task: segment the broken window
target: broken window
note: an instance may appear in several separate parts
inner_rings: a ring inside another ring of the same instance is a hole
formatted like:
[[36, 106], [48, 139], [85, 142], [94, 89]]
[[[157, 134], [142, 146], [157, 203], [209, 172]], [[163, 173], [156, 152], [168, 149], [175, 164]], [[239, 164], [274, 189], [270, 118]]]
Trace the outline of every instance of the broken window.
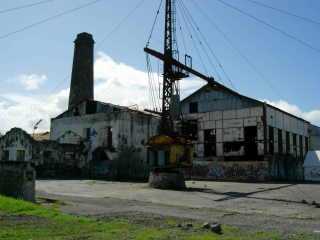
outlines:
[[25, 150], [17, 150], [17, 154], [16, 159], [18, 161], [25, 161]]
[[290, 146], [291, 145], [290, 140], [290, 133], [288, 132], [286, 132], [286, 153], [289, 154], [290, 154], [291, 151]]
[[182, 131], [183, 135], [187, 136], [189, 139], [193, 140], [197, 140], [198, 138], [198, 121], [196, 120], [189, 120], [191, 121], [186, 121], [182, 123]]
[[283, 154], [283, 143], [282, 134], [282, 130], [280, 129], [278, 129], [278, 152], [279, 154]]
[[87, 101], [86, 104], [86, 114], [93, 114], [97, 112], [97, 103], [93, 101]]
[[238, 152], [240, 151], [242, 146], [243, 146], [243, 143], [241, 142], [226, 142], [224, 143], [223, 144], [224, 152], [227, 153], [234, 152]]
[[189, 113], [198, 113], [198, 102], [192, 102], [190, 103], [189, 104]]
[[269, 152], [270, 154], [274, 154], [274, 128], [270, 126], [269, 127]]
[[205, 157], [209, 157], [216, 156], [216, 134], [215, 129], [211, 129], [209, 130], [205, 130], [204, 133], [204, 153]]

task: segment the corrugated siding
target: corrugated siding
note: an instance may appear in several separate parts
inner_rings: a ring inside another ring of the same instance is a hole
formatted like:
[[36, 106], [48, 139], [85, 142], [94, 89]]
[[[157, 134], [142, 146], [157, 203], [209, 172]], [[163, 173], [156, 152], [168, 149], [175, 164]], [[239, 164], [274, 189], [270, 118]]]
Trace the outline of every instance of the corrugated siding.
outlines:
[[249, 108], [260, 105], [255, 102], [245, 98], [240, 98], [239, 96], [228, 93], [222, 91], [218, 91], [212, 90], [209, 92], [205, 92], [205, 89], [203, 92], [192, 96], [188, 99], [182, 103], [182, 113], [186, 114], [189, 113], [189, 102], [198, 102], [198, 112], [207, 112], [233, 110], [238, 109]]

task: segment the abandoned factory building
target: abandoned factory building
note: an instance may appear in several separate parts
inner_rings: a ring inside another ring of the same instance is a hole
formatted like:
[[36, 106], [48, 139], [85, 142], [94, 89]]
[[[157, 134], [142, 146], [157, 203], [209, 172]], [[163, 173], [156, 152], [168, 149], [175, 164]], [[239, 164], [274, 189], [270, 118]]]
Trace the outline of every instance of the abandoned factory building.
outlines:
[[[126, 161], [138, 161], [137, 166], [143, 167], [143, 163], [146, 163], [147, 154], [145, 146], [148, 139], [156, 134], [159, 123], [159, 118], [149, 113], [131, 109], [127, 107], [117, 106], [110, 104], [91, 100], [87, 100], [66, 111], [66, 112], [51, 120], [51, 139], [63, 144], [84, 144], [83, 157], [83, 165], [89, 165], [94, 168], [95, 175], [109, 174], [111, 161], [125, 162]], [[139, 173], [143, 175], [148, 174], [141, 169]], [[128, 168], [130, 163], [126, 163]], [[136, 172], [140, 170], [136, 169]]]
[[[75, 41], [75, 45], [73, 65], [68, 109], [63, 113], [51, 120], [51, 130], [50, 139], [62, 144], [83, 144], [82, 160], [83, 166], [90, 166], [95, 175], [103, 175], [110, 174], [110, 165], [112, 160], [116, 160], [116, 162], [123, 162], [125, 169], [132, 169], [136, 172], [131, 174], [147, 174], [148, 172], [141, 169], [134, 169], [133, 162], [137, 168], [143, 168], [147, 155], [145, 145], [149, 138], [157, 134], [159, 122], [159, 116], [144, 111], [97, 101], [94, 100], [93, 52], [94, 41], [91, 34], [85, 33], [80, 33]], [[130, 159], [131, 163], [124, 163], [129, 161]]]
[[[57, 175], [67, 176], [71, 173], [103, 177], [138, 178], [146, 178], [148, 174], [148, 157], [146, 144], [151, 137], [158, 134], [160, 119], [159, 115], [149, 112], [94, 100], [94, 75], [93, 70], [94, 54], [94, 41], [91, 34], [85, 33], [79, 33], [75, 41], [74, 55], [69, 100], [69, 105], [65, 112], [51, 119], [50, 140], [48, 134], [32, 137], [23, 130], [14, 128], [0, 138], [0, 160], [31, 161], [37, 166], [38, 175], [46, 177]], [[192, 139], [194, 145], [193, 168], [185, 171], [187, 176], [198, 179], [261, 181], [272, 179], [295, 180], [303, 180], [303, 164], [305, 156], [309, 150], [320, 150], [320, 132], [319, 128], [300, 118], [260, 101], [242, 95], [220, 84], [213, 84], [209, 83], [181, 101], [180, 108], [182, 112], [183, 122], [187, 120], [188, 124], [182, 124], [182, 131]]]
[[77, 175], [80, 173], [76, 170], [81, 168], [78, 167], [79, 162], [75, 159], [79, 158], [72, 157], [81, 152], [80, 145], [64, 144], [60, 144], [55, 141], [49, 140], [45, 137], [37, 135], [33, 136], [33, 137], [23, 130], [18, 128], [13, 128], [0, 138], [0, 161], [13, 161], [22, 162], [27, 161], [32, 163], [36, 167], [38, 176], [40, 177], [65, 176]]
[[309, 136], [310, 123], [300, 118], [283, 111], [268, 104], [242, 95], [226, 87], [208, 84], [192, 94], [182, 101], [182, 112], [185, 120], [189, 121], [191, 128], [186, 132], [193, 137], [195, 148], [195, 159], [192, 173], [194, 177], [210, 179], [241, 179], [245, 180], [285, 179], [303, 180], [303, 160], [309, 149], [310, 135]]

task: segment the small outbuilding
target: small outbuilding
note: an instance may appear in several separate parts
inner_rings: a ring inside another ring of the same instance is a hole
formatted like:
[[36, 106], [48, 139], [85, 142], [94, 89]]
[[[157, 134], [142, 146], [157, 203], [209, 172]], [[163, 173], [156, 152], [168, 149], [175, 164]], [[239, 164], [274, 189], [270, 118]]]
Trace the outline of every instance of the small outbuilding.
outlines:
[[309, 151], [306, 156], [304, 164], [304, 170], [305, 180], [308, 181], [315, 181], [320, 182], [320, 151]]

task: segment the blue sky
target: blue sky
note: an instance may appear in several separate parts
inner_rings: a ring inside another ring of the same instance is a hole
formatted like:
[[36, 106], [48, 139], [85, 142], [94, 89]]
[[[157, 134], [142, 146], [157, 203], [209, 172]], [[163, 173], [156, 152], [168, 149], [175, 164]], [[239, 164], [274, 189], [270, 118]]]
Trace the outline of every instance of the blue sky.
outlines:
[[[0, 90], [0, 120], [7, 122], [1, 131], [7, 130], [15, 124], [29, 129], [37, 117], [49, 118], [64, 108], [64, 103], [55, 103], [57, 96], [67, 96], [67, 89], [69, 85], [73, 53], [73, 41], [77, 33], [86, 31], [92, 33], [97, 43], [96, 55], [100, 68], [96, 76], [100, 77], [100, 81], [109, 81], [112, 76], [103, 69], [106, 63], [115, 64], [125, 71], [127, 69], [141, 73], [146, 69], [145, 55], [143, 51], [160, 0], [147, 0], [110, 36], [101, 45], [100, 42], [137, 4], [141, 0], [103, 0], [91, 6], [3, 39], [1, 36], [48, 17], [89, 2], [89, 0], [54, 0], [48, 3], [26, 9], [0, 14], [0, 52], [1, 80], [2, 86]], [[320, 123], [319, 79], [320, 73], [320, 53], [304, 46], [227, 7], [215, 0], [183, 0], [218, 58], [238, 91], [243, 94], [260, 99], [269, 101], [289, 111], [307, 118], [313, 122]], [[320, 49], [320, 25], [305, 22], [256, 5], [246, 0], [224, 0]], [[320, 21], [320, 2], [316, 0], [256, 0], [263, 3]], [[264, 76], [264, 80], [240, 57], [223, 37], [193, 4], [195, 1], [227, 35], [233, 43], [254, 65]], [[181, 15], [177, 15], [185, 36], [187, 53], [193, 56], [193, 66], [201, 71], [204, 69], [181, 19]], [[37, 112], [27, 125], [16, 115], [23, 107], [16, 109], [13, 114], [9, 108], [24, 103], [30, 103], [30, 110]], [[162, 9], [150, 46], [161, 50], [163, 28], [163, 11]], [[126, 102], [132, 104], [137, 92], [133, 91], [130, 96], [122, 96], [122, 91], [109, 93], [107, 88], [99, 97], [103, 100], [114, 101], [111, 97], [118, 98], [131, 98]], [[35, 2], [35, 0], [1, 0], [0, 10]], [[206, 58], [205, 52], [200, 52], [210, 75], [216, 75]], [[39, 110], [37, 106], [45, 105], [48, 99], [52, 99], [52, 108], [47, 115], [46, 108]], [[180, 53], [184, 52], [182, 37], [178, 28], [178, 38]], [[123, 79], [123, 87], [131, 87], [126, 85], [127, 79]], [[230, 85], [225, 76], [222, 81]], [[13, 121], [14, 116], [19, 120]], [[196, 83], [191, 86], [197, 88]], [[103, 94], [111, 96], [105, 98]], [[109, 78], [104, 77], [104, 72]], [[127, 75], [123, 78], [131, 78]], [[48, 128], [48, 124], [42, 128]], [[132, 86], [136, 83], [131, 81]]]

